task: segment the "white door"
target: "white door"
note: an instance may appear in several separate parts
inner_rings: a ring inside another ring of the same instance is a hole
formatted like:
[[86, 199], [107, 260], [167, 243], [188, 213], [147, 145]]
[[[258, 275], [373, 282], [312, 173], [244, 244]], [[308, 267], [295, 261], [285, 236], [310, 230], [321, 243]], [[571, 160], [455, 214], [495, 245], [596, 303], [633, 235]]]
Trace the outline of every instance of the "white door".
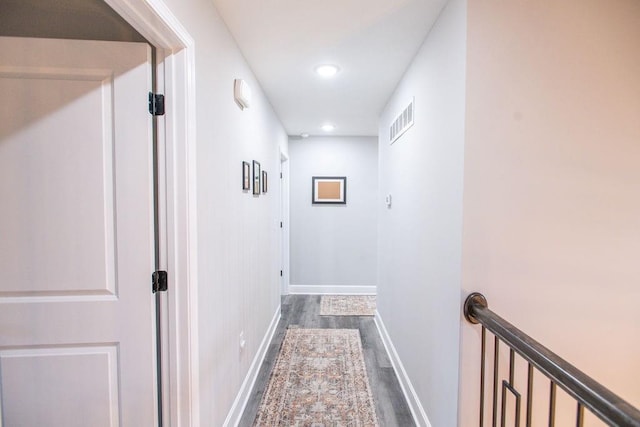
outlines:
[[147, 44], [15, 38], [0, 38], [0, 405], [2, 426], [121, 426], [144, 427], [157, 425], [154, 317], [155, 309], [150, 280], [154, 265], [151, 119], [146, 102], [151, 85], [151, 53]]

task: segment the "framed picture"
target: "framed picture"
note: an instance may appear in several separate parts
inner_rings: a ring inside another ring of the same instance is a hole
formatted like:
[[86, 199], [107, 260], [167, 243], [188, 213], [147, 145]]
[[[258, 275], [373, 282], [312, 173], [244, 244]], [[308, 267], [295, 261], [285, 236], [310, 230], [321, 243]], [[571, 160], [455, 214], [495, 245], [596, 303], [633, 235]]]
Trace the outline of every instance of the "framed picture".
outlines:
[[251, 185], [251, 180], [250, 165], [248, 162], [244, 161], [242, 163], [242, 189], [245, 190], [249, 190]]
[[262, 191], [263, 193], [267, 193], [268, 188], [267, 173], [266, 171], [262, 171]]
[[346, 177], [312, 177], [312, 204], [346, 204]]
[[260, 163], [254, 160], [253, 161], [253, 194], [258, 196], [261, 192], [260, 182], [261, 174], [261, 168]]

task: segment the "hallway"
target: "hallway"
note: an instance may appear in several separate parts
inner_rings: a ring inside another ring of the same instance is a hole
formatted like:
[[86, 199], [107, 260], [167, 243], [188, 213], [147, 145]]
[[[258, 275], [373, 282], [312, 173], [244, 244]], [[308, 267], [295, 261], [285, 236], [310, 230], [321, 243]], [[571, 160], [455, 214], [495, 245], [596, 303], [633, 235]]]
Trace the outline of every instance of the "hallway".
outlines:
[[379, 425], [386, 427], [411, 427], [415, 424], [395, 373], [376, 327], [373, 316], [319, 316], [321, 295], [289, 295], [282, 298], [282, 316], [268, 350], [267, 355], [258, 375], [253, 391], [240, 421], [239, 427], [252, 427], [257, 414], [261, 400], [268, 383], [270, 376], [287, 329], [291, 326], [298, 326], [304, 328], [339, 329], [358, 329], [361, 336], [365, 362]]
[[[0, 49], [0, 214], [0, 425], [209, 427], [252, 426], [288, 328], [358, 329], [379, 426], [465, 427], [479, 424], [482, 330], [462, 317], [464, 297], [475, 291], [487, 296], [491, 309], [636, 406], [640, 406], [640, 346], [637, 307], [640, 296], [640, 28], [640, 0], [582, 0], [517, 2], [452, 0], [331, 0], [323, 2], [232, 0], [0, 0], [0, 36], [61, 42], [64, 50], [86, 60], [70, 46], [98, 42], [89, 51], [107, 64], [82, 67], [66, 62], [50, 48], [21, 48], [23, 40], [7, 41], [21, 62], [9, 63], [8, 47]], [[377, 317], [320, 317], [320, 294], [376, 294]], [[108, 53], [121, 43], [144, 46], [144, 64], [112, 72]], [[118, 81], [148, 67], [134, 90], [121, 87]], [[129, 109], [146, 136], [136, 138], [125, 122]], [[498, 373], [507, 372], [508, 357], [499, 356]], [[559, 406], [559, 416], [573, 417], [576, 409]], [[106, 312], [110, 303], [123, 303], [123, 311]], [[126, 350], [124, 338], [145, 351]], [[134, 337], [132, 325], [138, 325], [144, 340]]]

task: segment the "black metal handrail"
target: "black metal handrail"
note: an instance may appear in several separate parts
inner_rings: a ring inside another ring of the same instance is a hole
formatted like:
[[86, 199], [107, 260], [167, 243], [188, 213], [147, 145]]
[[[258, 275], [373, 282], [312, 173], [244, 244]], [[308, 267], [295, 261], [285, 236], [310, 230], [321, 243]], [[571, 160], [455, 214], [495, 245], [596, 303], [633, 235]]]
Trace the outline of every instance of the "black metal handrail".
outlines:
[[[640, 411], [629, 403], [542, 345], [490, 310], [484, 296], [479, 293], [472, 293], [467, 298], [464, 305], [464, 315], [469, 322], [482, 325], [481, 398], [480, 423], [482, 427], [484, 418], [485, 328], [497, 337], [495, 347], [497, 353], [499, 344], [498, 338], [511, 348], [510, 358], [509, 381], [503, 381], [503, 397], [506, 389], [513, 391], [513, 361], [514, 351], [529, 362], [527, 404], [527, 426], [531, 425], [531, 408], [530, 399], [532, 383], [532, 365], [551, 380], [549, 422], [551, 426], [555, 417], [555, 386], [558, 385], [578, 402], [576, 421], [576, 426], [582, 426], [584, 407], [587, 408], [603, 421], [613, 426], [628, 427], [640, 427]], [[494, 354], [494, 384], [493, 425], [496, 425], [497, 411], [497, 389], [498, 378], [497, 373], [498, 355]], [[519, 406], [516, 421], [519, 425]], [[503, 403], [502, 416], [504, 424], [504, 405]]]

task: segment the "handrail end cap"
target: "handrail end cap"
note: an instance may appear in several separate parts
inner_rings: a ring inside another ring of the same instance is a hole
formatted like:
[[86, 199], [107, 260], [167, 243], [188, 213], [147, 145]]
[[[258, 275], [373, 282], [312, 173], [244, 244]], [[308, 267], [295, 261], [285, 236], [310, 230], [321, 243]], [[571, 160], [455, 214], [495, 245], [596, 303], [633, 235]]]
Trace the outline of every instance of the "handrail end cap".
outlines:
[[466, 320], [473, 324], [478, 324], [479, 322], [473, 315], [473, 307], [478, 306], [483, 308], [487, 308], [488, 304], [486, 298], [481, 293], [477, 292], [473, 292], [467, 296], [464, 305], [464, 316]]

